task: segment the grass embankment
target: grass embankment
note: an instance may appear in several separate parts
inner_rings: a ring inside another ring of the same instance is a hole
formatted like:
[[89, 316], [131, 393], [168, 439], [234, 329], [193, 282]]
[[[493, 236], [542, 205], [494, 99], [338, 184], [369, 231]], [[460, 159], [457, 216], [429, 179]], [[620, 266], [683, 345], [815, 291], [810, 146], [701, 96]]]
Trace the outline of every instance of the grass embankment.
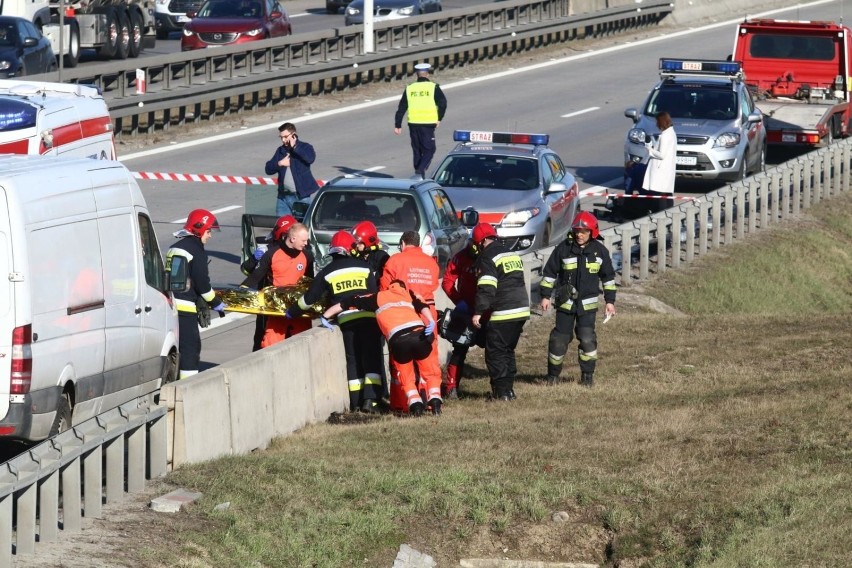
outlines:
[[[546, 372], [546, 346], [551, 317], [533, 318], [519, 346], [518, 401], [490, 404], [481, 352], [472, 352], [466, 399], [448, 404], [441, 419], [383, 419], [355, 425], [318, 425], [275, 443], [268, 451], [181, 469], [170, 476], [170, 482], [205, 493], [199, 504], [170, 521], [168, 538], [174, 545], [150, 550], [141, 563], [153, 565], [307, 567], [390, 566], [401, 542], [434, 556], [440, 566], [456, 566], [459, 558], [481, 557], [592, 562], [622, 566], [847, 566], [852, 555], [852, 332], [852, 195], [816, 206], [805, 218], [709, 255], [694, 268], [667, 274], [646, 287], [645, 292], [689, 314], [685, 317], [643, 313], [623, 305], [614, 321], [598, 327], [601, 358], [593, 391], [567, 381], [550, 389], [539, 382]], [[576, 362], [570, 360], [562, 377], [577, 378]], [[229, 500], [228, 511], [213, 512], [214, 505]]]

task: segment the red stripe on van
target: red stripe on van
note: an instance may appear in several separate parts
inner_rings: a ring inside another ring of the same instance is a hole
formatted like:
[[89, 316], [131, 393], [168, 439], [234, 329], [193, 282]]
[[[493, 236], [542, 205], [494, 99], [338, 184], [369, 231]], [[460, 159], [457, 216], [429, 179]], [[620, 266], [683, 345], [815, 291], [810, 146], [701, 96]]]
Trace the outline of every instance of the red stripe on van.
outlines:
[[14, 154], [29, 154], [29, 140], [27, 139], [12, 142], [4, 143], [0, 144], [0, 153], [7, 154], [5, 153]]
[[111, 132], [111, 121], [109, 117], [98, 117], [59, 127], [52, 128], [54, 147], [60, 147], [83, 139], [100, 135]]

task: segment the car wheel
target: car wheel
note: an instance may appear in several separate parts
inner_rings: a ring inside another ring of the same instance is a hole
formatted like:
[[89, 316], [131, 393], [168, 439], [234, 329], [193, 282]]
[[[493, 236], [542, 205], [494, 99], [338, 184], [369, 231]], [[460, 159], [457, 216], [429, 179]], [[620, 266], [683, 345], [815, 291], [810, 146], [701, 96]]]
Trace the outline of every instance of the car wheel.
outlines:
[[740, 168], [738, 172], [736, 177], [736, 181], [743, 181], [748, 178], [747, 155], [747, 150], [743, 155], [740, 161], [741, 163]]
[[131, 11], [129, 15], [130, 30], [130, 35], [128, 49], [128, 56], [131, 58], [137, 58], [140, 54], [142, 50], [142, 33], [143, 23], [141, 15], [135, 11]]
[[543, 234], [542, 243], [539, 248], [543, 248], [549, 246], [552, 236], [552, 224], [549, 220], [545, 226]]
[[80, 48], [80, 36], [79, 25], [77, 21], [71, 21], [69, 27], [69, 43], [68, 52], [63, 57], [63, 63], [65, 68], [73, 68], [77, 66], [79, 60]]
[[169, 354], [167, 363], [167, 367], [162, 382], [163, 385], [175, 382], [178, 378], [179, 371], [178, 370], [178, 353], [173, 349]]
[[72, 424], [72, 411], [69, 397], [67, 393], [63, 393], [58, 403], [56, 416], [48, 436], [53, 437], [69, 429]]
[[758, 164], [758, 170], [754, 173], [761, 173], [765, 172], [766, 168], [766, 160], [767, 148], [766, 144], [763, 144], [760, 152]]

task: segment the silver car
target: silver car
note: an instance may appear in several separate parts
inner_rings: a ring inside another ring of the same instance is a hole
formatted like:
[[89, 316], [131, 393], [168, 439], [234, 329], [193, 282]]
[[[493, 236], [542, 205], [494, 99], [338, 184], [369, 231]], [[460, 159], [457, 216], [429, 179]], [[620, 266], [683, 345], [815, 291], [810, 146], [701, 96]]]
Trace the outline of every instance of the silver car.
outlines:
[[739, 62], [660, 59], [661, 80], [650, 93], [642, 109], [631, 108], [625, 109], [625, 116], [633, 120], [634, 125], [627, 133], [624, 148], [625, 161], [638, 163], [647, 161], [647, 152], [644, 143], [659, 134], [655, 119], [657, 112], [666, 111], [671, 115], [677, 139], [676, 175], [680, 178], [729, 181], [741, 179], [765, 169], [766, 149], [766, 135], [760, 111], [756, 108], [742, 76]]
[[[422, 14], [438, 12], [442, 11], [441, 0], [373, 0], [373, 21], [379, 21], [399, 19], [415, 16]], [[364, 20], [364, 5], [363, 0], [354, 0], [345, 7], [345, 25], [363, 24]]]
[[431, 176], [443, 188], [458, 211], [471, 208], [479, 212], [479, 220], [493, 225], [501, 239], [514, 250], [525, 252], [554, 244], [564, 238], [579, 207], [578, 185], [572, 174], [567, 171], [560, 157], [548, 146], [549, 136], [545, 134], [506, 133], [456, 130], [453, 136], [458, 145], [448, 153]]

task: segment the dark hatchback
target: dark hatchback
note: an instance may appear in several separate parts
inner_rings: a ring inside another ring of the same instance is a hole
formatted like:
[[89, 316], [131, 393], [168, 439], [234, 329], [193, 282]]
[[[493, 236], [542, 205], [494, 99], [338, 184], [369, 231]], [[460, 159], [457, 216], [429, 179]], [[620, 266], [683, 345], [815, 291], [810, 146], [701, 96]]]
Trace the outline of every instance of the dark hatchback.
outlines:
[[30, 21], [22, 18], [6, 16], [0, 16], [0, 78], [8, 78], [52, 72], [57, 69], [57, 61], [48, 39], [43, 36]]

